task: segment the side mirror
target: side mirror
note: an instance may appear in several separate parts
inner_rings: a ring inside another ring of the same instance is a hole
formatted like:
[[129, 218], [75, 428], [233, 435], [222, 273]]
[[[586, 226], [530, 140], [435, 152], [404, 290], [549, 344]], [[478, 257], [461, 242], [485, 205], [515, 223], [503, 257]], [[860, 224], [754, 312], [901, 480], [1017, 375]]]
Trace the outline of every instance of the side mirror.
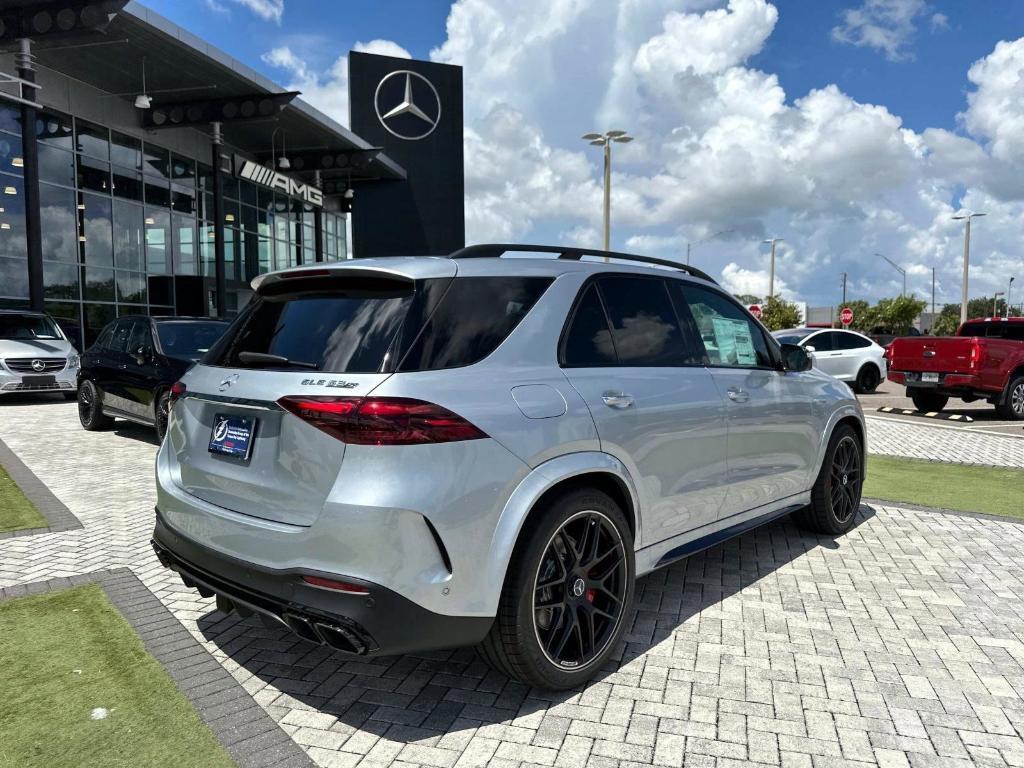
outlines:
[[812, 367], [812, 357], [808, 354], [807, 349], [794, 344], [781, 344], [781, 350], [784, 370], [799, 372], [810, 370]]
[[816, 350], [816, 348], [812, 345], [805, 345], [807, 346], [803, 347], [805, 351], [809, 354], [813, 354]]

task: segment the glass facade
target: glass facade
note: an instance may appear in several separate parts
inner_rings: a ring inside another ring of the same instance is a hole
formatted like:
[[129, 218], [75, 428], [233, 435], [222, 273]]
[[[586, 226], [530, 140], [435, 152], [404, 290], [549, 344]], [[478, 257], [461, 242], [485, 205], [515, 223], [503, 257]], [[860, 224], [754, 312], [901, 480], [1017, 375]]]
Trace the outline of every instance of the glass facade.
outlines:
[[[43, 273], [45, 309], [59, 319], [70, 336], [90, 345], [104, 324], [122, 314], [172, 314], [183, 306], [196, 307], [196, 297], [176, 296], [178, 291], [207, 293], [198, 302], [212, 314], [214, 301], [211, 282], [215, 274], [213, 195], [213, 174], [209, 166], [154, 144], [81, 119], [41, 110], [35, 125], [39, 155]], [[259, 273], [315, 261], [314, 209], [304, 202], [225, 174], [224, 226], [228, 313], [235, 313], [248, 298], [248, 282]], [[0, 306], [26, 306], [29, 298], [20, 109], [0, 103]], [[345, 216], [323, 212], [323, 257], [330, 261], [347, 258]]]

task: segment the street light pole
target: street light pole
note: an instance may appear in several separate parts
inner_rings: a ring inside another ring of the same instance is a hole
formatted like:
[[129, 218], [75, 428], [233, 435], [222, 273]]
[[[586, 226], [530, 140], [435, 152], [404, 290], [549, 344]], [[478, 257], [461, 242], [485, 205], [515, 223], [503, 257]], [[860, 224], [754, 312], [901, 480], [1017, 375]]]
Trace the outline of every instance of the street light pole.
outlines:
[[775, 238], [767, 239], [762, 242], [765, 244], [770, 244], [770, 267], [768, 300], [774, 297], [775, 260], [776, 248], [777, 242], [782, 242], [783, 238]]
[[1011, 300], [1012, 286], [1016, 278], [1012, 276], [1009, 279], [1008, 288], [1006, 294], [1006, 317], [1009, 318], [1011, 310]]
[[967, 319], [968, 291], [971, 222], [974, 217], [986, 216], [986, 213], [979, 213], [970, 212], [963, 214], [959, 214], [953, 217], [954, 220], [965, 220], [965, 230], [963, 260], [963, 272], [961, 294], [960, 323], [964, 323]]
[[842, 304], [845, 308], [847, 296], [847, 272], [842, 272]]
[[885, 260], [899, 272], [902, 276], [903, 288], [900, 296], [906, 296], [906, 272], [904, 268], [894, 262], [894, 261], [882, 254], [876, 253], [875, 255]]
[[993, 302], [993, 308], [992, 317], [994, 318], [998, 317], [997, 309], [998, 297], [1006, 294], [1000, 291], [994, 293]]
[[[592, 145], [602, 147], [604, 163], [603, 174], [603, 249], [606, 251], [610, 250], [610, 198], [611, 176], [611, 142], [628, 143], [634, 140], [631, 136], [627, 135], [626, 131], [618, 130], [611, 130], [602, 134], [596, 133], [585, 134], [582, 138]], [[604, 261], [609, 261], [607, 256]]]

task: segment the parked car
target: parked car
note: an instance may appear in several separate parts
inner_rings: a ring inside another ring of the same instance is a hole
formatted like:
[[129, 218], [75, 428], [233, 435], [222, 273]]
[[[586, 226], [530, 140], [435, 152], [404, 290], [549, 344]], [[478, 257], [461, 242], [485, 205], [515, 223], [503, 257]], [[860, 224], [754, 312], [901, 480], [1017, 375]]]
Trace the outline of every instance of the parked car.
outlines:
[[0, 310], [0, 395], [19, 393], [63, 393], [66, 399], [75, 399], [75, 381], [79, 360], [78, 353], [54, 320], [46, 313], [23, 310]]
[[993, 405], [1001, 419], [1024, 420], [1024, 317], [973, 319], [961, 324], [955, 337], [933, 337], [901, 338], [894, 341], [889, 351], [892, 381], [906, 385], [906, 392], [918, 410], [926, 412], [938, 412], [943, 410], [952, 396], [967, 402], [984, 400]]
[[874, 342], [886, 349], [888, 349], [894, 339], [905, 336], [914, 337], [923, 335], [918, 329], [911, 326], [904, 332], [895, 332], [890, 329], [879, 327], [874, 328], [867, 336]]
[[782, 343], [789, 343], [801, 346], [813, 355], [813, 365], [826, 373], [849, 383], [860, 393], [871, 393], [886, 379], [887, 370], [886, 351], [882, 346], [862, 334], [847, 330], [806, 328], [775, 331], [773, 335]]
[[799, 345], [779, 345], [742, 305], [696, 269], [619, 254], [610, 262], [584, 260], [598, 251], [503, 245], [468, 247], [448, 258], [385, 258], [303, 267], [260, 276], [252, 283], [257, 295], [212, 350], [175, 385], [168, 430], [157, 459], [157, 507], [153, 546], [161, 561], [224, 610], [260, 614], [305, 638], [351, 654], [376, 655], [475, 645], [490, 665], [527, 684], [550, 689], [568, 689], [591, 677], [610, 658], [628, 625], [635, 578], [788, 513], [810, 529], [834, 536], [850, 530], [858, 511], [865, 464], [863, 414], [849, 388], [815, 369]]
[[155, 427], [159, 439], [163, 440], [166, 430], [171, 387], [220, 337], [228, 325], [225, 321], [203, 318], [124, 316], [106, 325], [92, 346], [83, 353], [77, 383], [78, 410], [82, 427], [91, 431], [109, 428], [116, 417]]

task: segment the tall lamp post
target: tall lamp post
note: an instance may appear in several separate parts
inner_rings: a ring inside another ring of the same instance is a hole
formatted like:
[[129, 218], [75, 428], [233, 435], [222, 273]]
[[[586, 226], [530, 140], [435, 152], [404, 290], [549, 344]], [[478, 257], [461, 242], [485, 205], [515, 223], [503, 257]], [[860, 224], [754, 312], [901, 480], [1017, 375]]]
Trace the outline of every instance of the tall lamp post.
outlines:
[[1008, 288], [1006, 294], [1006, 317], [1009, 318], [1011, 310], [1011, 302], [1012, 286], [1015, 280], [1014, 275], [1009, 278]]
[[994, 292], [993, 303], [993, 309], [992, 318], [998, 318], [997, 308], [998, 302], [998, 298], [1005, 295], [1005, 293], [1000, 291]]
[[980, 217], [988, 214], [984, 213], [968, 212], [951, 217], [955, 220], [965, 220], [965, 230], [963, 260], [963, 272], [961, 294], [960, 320], [961, 324], [967, 321], [969, 262], [970, 250], [971, 222], [974, 217]]
[[901, 296], [906, 296], [906, 270], [889, 258], [882, 254], [876, 253], [875, 255], [883, 259], [896, 269], [902, 275], [903, 286]]
[[604, 167], [603, 184], [604, 188], [603, 211], [603, 249], [606, 251], [610, 250], [610, 197], [611, 175], [611, 142], [628, 143], [634, 140], [632, 136], [627, 135], [627, 131], [619, 130], [611, 130], [602, 134], [592, 133], [585, 134], [582, 138], [592, 145], [604, 147]]
[[770, 244], [770, 264], [769, 287], [768, 299], [773, 298], [774, 294], [775, 260], [776, 248], [776, 244], [783, 241], [783, 238], [774, 237], [776, 238], [767, 239], [763, 241], [763, 244]]

